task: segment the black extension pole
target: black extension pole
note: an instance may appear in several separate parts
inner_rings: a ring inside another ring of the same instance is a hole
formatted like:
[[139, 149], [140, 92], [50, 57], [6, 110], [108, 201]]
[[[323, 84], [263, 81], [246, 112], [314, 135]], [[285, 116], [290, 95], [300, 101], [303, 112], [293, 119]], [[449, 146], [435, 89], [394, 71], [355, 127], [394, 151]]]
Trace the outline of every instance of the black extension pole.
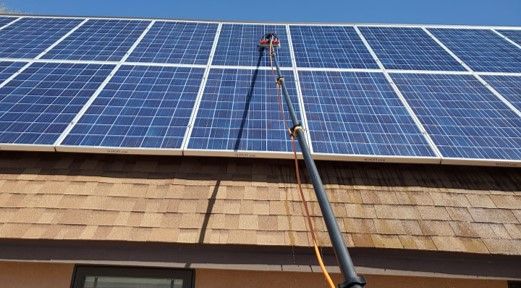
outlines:
[[[309, 173], [328, 232], [334, 251], [342, 273], [344, 277], [344, 282], [337, 285], [340, 288], [363, 288], [366, 283], [364, 278], [357, 275], [352, 261], [346, 245], [345, 244], [337, 222], [332, 209], [327, 195], [324, 189], [322, 181], [313, 159], [301, 128], [301, 124], [298, 120], [286, 87], [276, 56], [276, 47], [272, 47], [268, 53], [272, 53], [273, 62], [275, 63], [277, 75], [277, 81], [282, 88], [284, 99], [289, 111], [293, 126], [292, 131], [296, 136], [300, 145], [304, 160]], [[270, 43], [277, 37], [272, 33], [266, 35]]]

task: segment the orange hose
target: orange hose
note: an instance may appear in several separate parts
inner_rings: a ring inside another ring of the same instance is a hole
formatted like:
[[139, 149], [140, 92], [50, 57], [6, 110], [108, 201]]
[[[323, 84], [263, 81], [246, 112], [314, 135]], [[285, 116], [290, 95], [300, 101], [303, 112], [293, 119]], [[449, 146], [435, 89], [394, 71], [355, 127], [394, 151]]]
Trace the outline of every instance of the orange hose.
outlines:
[[[316, 257], [322, 272], [326, 281], [331, 288], [336, 288], [334, 283], [324, 264], [322, 256], [319, 249], [319, 245], [313, 223], [309, 212], [309, 208], [302, 189], [302, 184], [301, 180], [296, 148], [296, 144], [294, 135], [291, 135], [291, 139], [292, 149], [294, 157], [295, 169], [295, 173], [299, 192], [303, 205], [306, 216], [307, 221], [313, 244]], [[281, 85], [277, 79], [277, 87], [276, 93], [279, 109], [281, 120], [283, 121], [286, 128], [290, 133], [289, 128], [287, 124], [284, 113], [281, 93], [279, 92], [279, 88], [282, 89]], [[271, 39], [269, 52], [270, 58], [270, 64], [273, 76], [276, 76], [273, 65], [273, 48], [274, 50]], [[300, 133], [298, 130], [293, 133]]]

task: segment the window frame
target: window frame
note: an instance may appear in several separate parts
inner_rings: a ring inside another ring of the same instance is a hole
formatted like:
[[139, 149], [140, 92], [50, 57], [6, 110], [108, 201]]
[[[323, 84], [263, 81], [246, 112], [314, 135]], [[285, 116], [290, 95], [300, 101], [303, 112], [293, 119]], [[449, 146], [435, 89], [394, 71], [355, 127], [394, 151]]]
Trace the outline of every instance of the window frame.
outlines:
[[75, 265], [71, 281], [71, 288], [84, 288], [86, 277], [91, 276], [127, 277], [141, 277], [145, 278], [149, 277], [183, 279], [183, 288], [194, 288], [195, 284], [195, 269], [185, 269], [153, 267], [127, 266], [90, 265]]

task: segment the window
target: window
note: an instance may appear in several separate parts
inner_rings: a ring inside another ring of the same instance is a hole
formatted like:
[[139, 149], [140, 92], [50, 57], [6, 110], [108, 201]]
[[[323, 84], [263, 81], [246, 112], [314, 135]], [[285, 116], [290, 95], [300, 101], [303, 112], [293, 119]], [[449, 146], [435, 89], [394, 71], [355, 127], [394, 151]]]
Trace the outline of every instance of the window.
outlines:
[[508, 284], [509, 286], [507, 287], [512, 288], [521, 288], [521, 281], [509, 281]]
[[72, 288], [193, 288], [193, 281], [194, 271], [189, 269], [173, 269], [153, 268], [131, 267], [101, 266], [90, 266], [83, 265], [75, 267], [73, 278]]

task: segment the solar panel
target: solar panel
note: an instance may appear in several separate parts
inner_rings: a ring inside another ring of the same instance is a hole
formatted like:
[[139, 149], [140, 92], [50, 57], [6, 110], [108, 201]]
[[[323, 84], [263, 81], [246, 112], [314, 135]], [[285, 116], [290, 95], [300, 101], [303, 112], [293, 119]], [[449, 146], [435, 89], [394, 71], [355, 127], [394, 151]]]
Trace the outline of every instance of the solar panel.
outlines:
[[223, 24], [213, 60], [213, 65], [255, 66], [259, 65], [262, 66], [270, 66], [269, 58], [266, 53], [260, 53], [257, 46], [260, 39], [265, 33], [271, 32], [275, 32], [278, 36], [281, 42], [281, 48], [278, 52], [278, 60], [280, 66], [292, 66], [285, 27], [281, 25], [263, 25], [241, 24]]
[[393, 79], [439, 149], [444, 157], [474, 159], [494, 159], [521, 160], [521, 118], [511, 110], [475, 78], [469, 75], [397, 74], [392, 74]]
[[122, 59], [125, 54], [150, 23], [147, 21], [111, 20], [101, 20], [91, 19], [84, 24], [55, 47], [43, 56], [43, 58], [50, 59], [85, 60], [112, 61], [118, 61]]
[[362, 27], [360, 30], [386, 69], [425, 70], [450, 71], [462, 71], [466, 69], [460, 64], [438, 44], [424, 31], [420, 28], [376, 27]]
[[9, 58], [32, 58], [38, 55], [82, 21], [77, 19], [55, 18], [24, 18], [5, 28], [0, 31], [0, 57]]
[[9, 17], [0, 17], [0, 27], [1, 27], [15, 20], [17, 18]]
[[500, 33], [516, 43], [520, 45], [521, 45], [521, 30], [496, 30]]
[[382, 73], [367, 73], [308, 71], [301, 71], [299, 74], [313, 149], [315, 153], [322, 153], [352, 155], [403, 156], [420, 156], [431, 157], [435, 156], [428, 143]]
[[96, 65], [49, 63], [34, 63], [0, 89], [0, 143], [29, 144], [53, 144], [100, 84], [108, 75], [113, 67], [109, 65]]
[[378, 66], [353, 27], [329, 26], [291, 26], [291, 32], [297, 66], [302, 67], [337, 68], [367, 68], [376, 69]]
[[21, 62], [0, 62], [0, 84], [8, 78], [14, 74], [22, 67], [27, 63]]
[[475, 71], [486, 72], [521, 72], [521, 50], [502, 38], [500, 36], [489, 30], [457, 29], [446, 29], [440, 28], [438, 29], [429, 29], [433, 34], [464, 62]]
[[480, 76], [489, 84], [505, 98], [515, 107], [519, 110], [521, 110], [521, 75], [516, 76]]
[[173, 63], [190, 64], [207, 64], [215, 35], [218, 25], [209, 23], [170, 22], [157, 21], [152, 27], [127, 60], [131, 62]]
[[193, 108], [204, 70], [196, 68], [162, 67], [155, 67], [123, 65], [104, 88], [61, 144], [70, 145], [105, 147], [144, 148], [180, 148]]
[[[223, 69], [214, 68], [210, 71], [202, 99], [198, 109], [192, 133], [188, 145], [188, 149], [195, 149], [229, 151], [283, 152], [291, 151], [291, 145], [286, 128], [281, 115], [276, 93], [274, 77], [270, 70]], [[286, 72], [284, 76], [286, 80], [288, 90], [298, 114], [298, 102], [294, 80], [290, 72]], [[285, 118], [289, 120], [289, 114], [284, 112]]]

